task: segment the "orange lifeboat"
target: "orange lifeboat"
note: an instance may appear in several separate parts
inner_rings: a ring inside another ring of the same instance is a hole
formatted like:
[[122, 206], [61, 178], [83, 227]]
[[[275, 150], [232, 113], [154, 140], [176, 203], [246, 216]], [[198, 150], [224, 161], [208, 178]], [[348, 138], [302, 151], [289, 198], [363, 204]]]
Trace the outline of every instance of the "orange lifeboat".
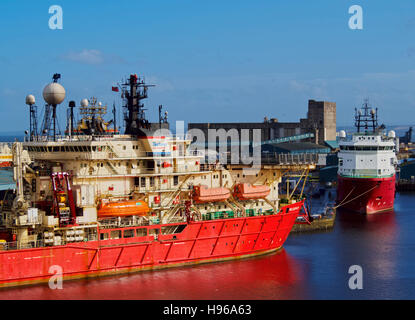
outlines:
[[138, 215], [142, 216], [147, 214], [151, 210], [146, 202], [139, 200], [127, 200], [129, 201], [107, 202], [103, 201], [97, 211], [98, 218], [115, 217], [122, 217], [129, 216]]
[[209, 188], [205, 186], [201, 185], [199, 186], [194, 186], [194, 191], [193, 198], [196, 203], [211, 202], [217, 202], [227, 200], [230, 196], [230, 191], [226, 188], [222, 187], [216, 188]]
[[234, 189], [234, 194], [238, 199], [242, 200], [246, 200], [263, 198], [269, 195], [270, 191], [270, 187], [265, 185], [262, 185], [254, 186], [248, 183], [240, 183], [242, 184], [237, 184]]

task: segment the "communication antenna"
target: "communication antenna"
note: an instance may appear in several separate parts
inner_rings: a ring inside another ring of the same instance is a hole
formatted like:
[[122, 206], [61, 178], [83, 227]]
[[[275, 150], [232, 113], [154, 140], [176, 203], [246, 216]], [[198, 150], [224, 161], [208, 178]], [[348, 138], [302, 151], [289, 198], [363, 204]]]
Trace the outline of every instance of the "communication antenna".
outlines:
[[69, 113], [68, 120], [67, 131], [70, 137], [71, 136], [74, 134], [74, 112], [73, 110], [76, 106], [75, 101], [70, 101], [69, 104], [68, 108]]
[[369, 132], [369, 127], [372, 127], [373, 133], [374, 131], [375, 133], [378, 128], [378, 109], [370, 109], [369, 104], [369, 100], [367, 99], [366, 98], [361, 109], [356, 109], [355, 107], [355, 125], [357, 128], [357, 132], [361, 132], [361, 128], [362, 129], [367, 133]]
[[29, 133], [30, 141], [32, 141], [34, 140], [34, 136], [37, 136], [37, 108], [35, 105], [35, 97], [32, 95], [30, 94], [26, 96], [26, 104], [29, 105], [30, 115], [30, 122]]
[[113, 118], [114, 134], [118, 133], [117, 132], [116, 121], [116, 112], [115, 101], [113, 104], [113, 108], [112, 112], [113, 114]]
[[[52, 128], [53, 132], [52, 136], [54, 141], [56, 141], [56, 136], [57, 132], [56, 127], [56, 106], [62, 103], [65, 98], [66, 92], [63, 86], [56, 82], [61, 78], [61, 75], [56, 73], [52, 78], [53, 82], [49, 84], [44, 88], [43, 93], [43, 97], [47, 104], [52, 107], [52, 114], [53, 126]], [[45, 113], [46, 115], [46, 108]], [[49, 128], [44, 128], [47, 129]]]

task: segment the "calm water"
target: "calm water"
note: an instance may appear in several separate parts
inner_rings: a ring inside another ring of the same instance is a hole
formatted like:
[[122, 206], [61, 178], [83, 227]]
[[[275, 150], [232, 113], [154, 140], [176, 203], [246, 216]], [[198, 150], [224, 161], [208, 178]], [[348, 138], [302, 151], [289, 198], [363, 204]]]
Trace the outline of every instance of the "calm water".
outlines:
[[[6, 299], [415, 299], [415, 193], [411, 194], [397, 194], [394, 212], [369, 216], [349, 215], [343, 212], [338, 212], [335, 228], [330, 232], [290, 235], [282, 251], [271, 255], [244, 260], [151, 272], [137, 273], [132, 275], [103, 278], [99, 279], [64, 282], [62, 290], [50, 290], [47, 285], [1, 290], [1, 298]], [[348, 289], [349, 266], [359, 264], [363, 269], [363, 290], [352, 290]]]

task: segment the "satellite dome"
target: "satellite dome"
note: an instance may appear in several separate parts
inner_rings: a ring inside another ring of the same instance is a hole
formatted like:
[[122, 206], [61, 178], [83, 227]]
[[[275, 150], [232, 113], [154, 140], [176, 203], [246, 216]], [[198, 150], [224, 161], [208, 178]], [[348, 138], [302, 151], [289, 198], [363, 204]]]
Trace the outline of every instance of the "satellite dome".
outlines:
[[102, 103], [100, 102], [98, 102], [98, 106], [102, 106]]
[[376, 113], [374, 109], [371, 109], [371, 114], [374, 115], [376, 114], [374, 113]]
[[339, 137], [341, 138], [345, 138], [346, 137], [346, 133], [345, 130], [340, 130], [339, 133]]
[[29, 105], [34, 105], [35, 103], [35, 97], [32, 95], [30, 94], [26, 96], [26, 104]]
[[49, 84], [44, 88], [43, 93], [44, 100], [49, 104], [52, 105], [56, 105], [62, 103], [65, 98], [65, 94], [66, 94], [64, 87], [58, 83], [53, 82]]
[[396, 134], [394, 130], [390, 130], [392, 131], [389, 131], [388, 136], [390, 138], [395, 138], [396, 136]]
[[88, 99], [82, 99], [81, 101], [81, 105], [82, 107], [86, 107], [90, 104], [89, 103]]

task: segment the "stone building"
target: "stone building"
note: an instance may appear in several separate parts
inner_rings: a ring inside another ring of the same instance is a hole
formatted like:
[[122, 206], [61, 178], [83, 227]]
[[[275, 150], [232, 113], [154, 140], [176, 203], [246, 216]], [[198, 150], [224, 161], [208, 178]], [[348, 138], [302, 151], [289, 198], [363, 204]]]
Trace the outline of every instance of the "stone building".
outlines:
[[309, 100], [307, 118], [298, 120], [300, 122], [278, 122], [278, 119], [274, 118], [269, 119], [265, 117], [263, 122], [242, 122], [220, 123], [188, 123], [188, 129], [201, 129], [207, 138], [208, 136], [208, 129], [223, 129], [227, 131], [231, 129], [236, 129], [241, 137], [241, 129], [250, 129], [249, 139], [252, 140], [252, 129], [261, 129], [261, 140], [264, 141], [309, 133], [313, 133], [315, 137], [308, 140], [324, 146], [326, 141], [336, 141], [336, 103], [334, 102]]

